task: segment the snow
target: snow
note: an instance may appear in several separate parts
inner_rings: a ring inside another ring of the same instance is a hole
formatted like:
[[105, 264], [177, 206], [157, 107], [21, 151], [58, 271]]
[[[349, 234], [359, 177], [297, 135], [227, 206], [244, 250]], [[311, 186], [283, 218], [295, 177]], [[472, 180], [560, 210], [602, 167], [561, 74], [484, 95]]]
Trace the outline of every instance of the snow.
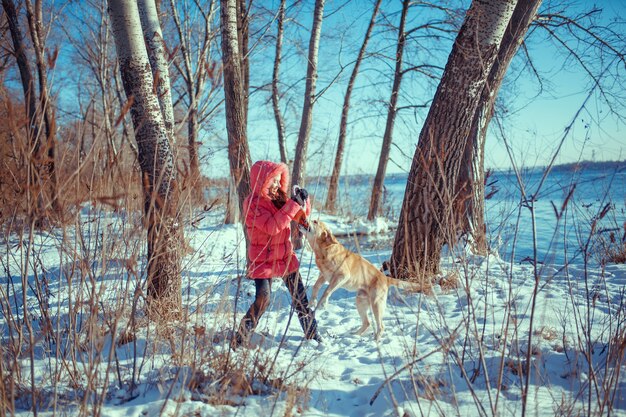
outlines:
[[[391, 289], [384, 318], [385, 332], [377, 344], [370, 328], [361, 338], [350, 333], [361, 325], [353, 293], [342, 289], [335, 292], [324, 310], [315, 312], [324, 342], [305, 341], [296, 316], [292, 316], [289, 294], [280, 279], [273, 279], [271, 305], [263, 316], [248, 347], [230, 350], [230, 333], [254, 299], [254, 285], [243, 277], [246, 250], [240, 225], [222, 225], [223, 212], [208, 212], [185, 231], [190, 249], [183, 263], [183, 300], [188, 316], [166, 328], [157, 328], [132, 306], [143, 268], [141, 257], [135, 267], [130, 261], [139, 249], [121, 245], [137, 226], [138, 219], [93, 209], [83, 211], [80, 227], [35, 235], [28, 272], [27, 307], [35, 328], [34, 371], [41, 398], [38, 416], [91, 414], [102, 400], [101, 417], [172, 415], [187, 416], [310, 416], [521, 415], [531, 315], [533, 319], [527, 415], [586, 414], [591, 391], [591, 414], [600, 414], [598, 395], [614, 395], [611, 415], [626, 415], [626, 383], [623, 377], [624, 338], [625, 309], [626, 265], [545, 265], [541, 266], [534, 309], [535, 274], [531, 263], [511, 262], [495, 253], [482, 257], [463, 249], [442, 259], [442, 270], [460, 280], [457, 289], [435, 287], [431, 295], [417, 294]], [[23, 284], [19, 267], [26, 264], [26, 239], [10, 236], [3, 246], [1, 283], [3, 355], [9, 357], [10, 322], [23, 318]], [[382, 244], [360, 247], [362, 256], [378, 266], [391, 255], [390, 236], [395, 225], [381, 218], [373, 222], [314, 213], [311, 219], [321, 219], [339, 236], [367, 235]], [[22, 345], [19, 394], [14, 398], [17, 416], [33, 416], [29, 392], [31, 356]], [[33, 264], [45, 275], [52, 328], [46, 333], [34, 286]], [[302, 276], [309, 291], [318, 274], [311, 252], [306, 246], [300, 253]], [[112, 349], [111, 333], [118, 337], [134, 322], [137, 328], [134, 340]], [[84, 348], [72, 358], [68, 344], [76, 337]], [[99, 299], [96, 312], [83, 308], [92, 296]], [[80, 309], [80, 323], [71, 323], [72, 309]], [[91, 237], [87, 242], [76, 238], [81, 235]], [[58, 342], [46, 338], [56, 334]], [[90, 395], [83, 401], [87, 387]]]

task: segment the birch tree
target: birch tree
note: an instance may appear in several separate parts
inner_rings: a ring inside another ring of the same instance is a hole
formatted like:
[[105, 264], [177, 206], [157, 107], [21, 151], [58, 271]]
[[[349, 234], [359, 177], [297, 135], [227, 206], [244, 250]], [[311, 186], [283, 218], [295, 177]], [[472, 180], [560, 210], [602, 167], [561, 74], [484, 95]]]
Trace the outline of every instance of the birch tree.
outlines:
[[508, 68], [537, 13], [542, 0], [519, 0], [500, 45], [497, 57], [490, 72], [486, 83], [482, 90], [478, 106], [473, 117], [469, 137], [466, 144], [457, 184], [456, 200], [458, 205], [455, 210], [461, 215], [458, 224], [461, 233], [466, 233], [471, 237], [472, 248], [476, 254], [486, 255], [488, 249], [486, 236], [485, 213], [485, 190], [484, 151], [488, 126], [493, 116], [496, 99]]
[[239, 213], [243, 213], [243, 206], [245, 198], [250, 194], [250, 167], [251, 163], [246, 130], [246, 119], [244, 87], [241, 62], [240, 49], [238, 41], [238, 7], [237, 0], [220, 0], [221, 9], [222, 47], [226, 124], [228, 137], [228, 154], [231, 178], [237, 193]]
[[[381, 0], [377, 0], [365, 35], [349, 80], [344, 99], [342, 109], [337, 147], [331, 178], [329, 183], [325, 209], [330, 212], [336, 211], [336, 204], [339, 180], [343, 158], [344, 151], [347, 132], [347, 126], [351, 96], [361, 63], [364, 57], [369, 40], [375, 24], [376, 17], [380, 8]], [[405, 21], [404, 5], [403, 7], [403, 17]]]
[[292, 184], [303, 184], [305, 174], [307, 151], [312, 121], [312, 115], [316, 92], [318, 54], [324, 10], [325, 0], [316, 0], [311, 33], [309, 44], [308, 59], [303, 108], [300, 127], [296, 147], [292, 175]]
[[443, 245], [455, 239], [450, 235], [455, 233], [454, 194], [473, 118], [480, 101], [481, 93], [497, 55], [498, 49], [516, 4], [518, 0], [474, 0], [467, 13], [464, 22], [456, 39], [420, 135], [409, 173], [391, 258], [391, 273], [400, 278], [419, 280], [426, 284], [425, 278], [439, 272], [440, 253]]
[[123, 0], [109, 0], [109, 10], [122, 80], [127, 99], [131, 102], [130, 110], [138, 149], [138, 158], [142, 174], [144, 195], [144, 209], [148, 248], [147, 287], [150, 313], [157, 318], [167, 319], [180, 316], [182, 307], [181, 298], [181, 246], [183, 235], [179, 220], [178, 203], [178, 188], [173, 155], [158, 99], [153, 90], [152, 70], [146, 49], [137, 3]]
[[163, 119], [168, 136], [172, 144], [176, 144], [175, 135], [175, 124], [170, 82], [168, 62], [166, 56], [166, 50], [156, 5], [155, 0], [137, 0], [138, 7], [146, 46], [151, 67], [153, 79]]
[[397, 106], [400, 87], [404, 72], [402, 68], [404, 49], [406, 39], [405, 26], [410, 0], [403, 0], [400, 24], [398, 31], [398, 38], [396, 50], [396, 61], [391, 96], [389, 101], [387, 117], [379, 161], [373, 185], [368, 214], [368, 220], [372, 220], [377, 216], [380, 206], [383, 185], [392, 142], [394, 125], [397, 113]]

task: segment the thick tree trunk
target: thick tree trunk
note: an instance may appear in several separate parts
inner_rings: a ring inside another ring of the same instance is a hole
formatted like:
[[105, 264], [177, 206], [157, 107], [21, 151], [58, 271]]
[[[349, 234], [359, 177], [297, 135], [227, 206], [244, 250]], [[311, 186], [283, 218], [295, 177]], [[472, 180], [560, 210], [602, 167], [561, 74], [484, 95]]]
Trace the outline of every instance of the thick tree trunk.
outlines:
[[497, 96], [507, 70], [537, 13], [542, 0], [519, 0], [500, 45], [497, 58], [492, 67], [485, 86], [482, 91], [480, 101], [472, 122], [469, 138], [467, 142], [457, 186], [457, 202], [458, 206], [460, 233], [470, 235], [473, 252], [486, 256], [488, 249], [485, 219], [485, 186], [484, 163], [484, 150], [488, 126], [494, 113], [494, 108]]
[[224, 84], [226, 119], [226, 123], [228, 135], [228, 153], [231, 177], [237, 191], [239, 212], [243, 214], [243, 206], [245, 198], [250, 194], [250, 154], [247, 139], [245, 121], [245, 99], [244, 95], [240, 51], [238, 43], [237, 18], [237, 0], [221, 0], [222, 50], [224, 65]]
[[387, 119], [379, 161], [377, 170], [373, 185], [368, 214], [368, 220], [373, 220], [378, 214], [380, 207], [385, 175], [390, 152], [396, 115], [397, 115], [397, 105], [400, 87], [403, 75], [402, 65], [403, 61], [403, 54], [406, 37], [405, 30], [406, 18], [409, 6], [409, 0], [403, 0], [403, 4], [399, 29], [396, 56], [396, 63], [392, 91], [389, 103]]
[[142, 174], [145, 204], [144, 208], [147, 226], [148, 256], [147, 286], [150, 314], [157, 318], [165, 320], [181, 316], [181, 247], [183, 236], [179, 219], [178, 204], [179, 193], [173, 156], [158, 99], [153, 90], [153, 81], [151, 68], [144, 41], [137, 3], [123, 0], [109, 0], [109, 9], [123, 84], [127, 98], [132, 100], [131, 113], [138, 150], [138, 156]]
[[45, 39], [43, 25], [42, 0], [36, 0], [33, 8], [32, 0], [26, 0], [27, 17], [29, 24], [33, 49], [34, 51], [39, 83], [39, 91], [40, 111], [43, 117], [46, 134], [46, 138], [45, 142], [40, 140], [40, 143], [45, 143], [45, 150], [46, 156], [40, 155], [45, 161], [42, 165], [42, 178], [44, 183], [50, 183], [45, 187], [51, 191], [50, 199], [52, 207], [58, 212], [60, 209], [57, 198], [58, 196], [58, 188], [55, 164], [56, 130], [56, 122], [49, 98], [48, 84], [47, 79], [47, 63], [45, 57]]
[[292, 175], [292, 184], [297, 184], [304, 185], [307, 151], [312, 121], [312, 114], [316, 91], [318, 53], [323, 17], [325, 0], [316, 0], [312, 27], [309, 45], [308, 61], [307, 70], [303, 109], [301, 121], [295, 153]]
[[351, 96], [355, 81], [369, 41], [382, 0], [377, 0], [361, 47], [359, 52], [345, 93], [341, 116], [339, 137], [333, 169], [329, 185], [325, 207], [326, 211], [331, 212], [335, 212], [338, 191], [338, 187], [344, 151], [347, 132], [347, 125]]
[[146, 46], [151, 67], [157, 95], [166, 130], [172, 145], [176, 144], [175, 131], [175, 123], [171, 92], [168, 62], [166, 58], [166, 50], [156, 5], [155, 0], [137, 0], [140, 17]]
[[284, 31], [285, 6], [286, 0], [281, 0], [277, 16], [277, 30], [275, 56], [272, 80], [272, 102], [274, 114], [278, 135], [278, 140], [281, 162], [288, 164], [289, 160], [286, 148], [285, 127], [283, 118], [279, 104], [279, 91], [278, 87], [279, 77], [279, 72], [281, 61], [283, 35]]
[[516, 4], [518, 0], [474, 0], [466, 15], [465, 21], [457, 37], [421, 133], [408, 178], [392, 253], [391, 273], [400, 278], [421, 280], [439, 272], [440, 253], [444, 244], [454, 242], [456, 231], [454, 223], [458, 217], [454, 212], [454, 194], [471, 126], [487, 77], [496, 58], [499, 46]]

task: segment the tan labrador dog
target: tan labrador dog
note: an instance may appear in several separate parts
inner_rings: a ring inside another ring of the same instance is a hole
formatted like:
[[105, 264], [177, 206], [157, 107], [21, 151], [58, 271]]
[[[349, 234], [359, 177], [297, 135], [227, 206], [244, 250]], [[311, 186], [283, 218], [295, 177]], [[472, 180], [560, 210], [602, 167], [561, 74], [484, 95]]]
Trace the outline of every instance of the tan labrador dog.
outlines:
[[300, 229], [304, 234], [315, 256], [315, 262], [320, 272], [320, 276], [313, 286], [311, 301], [311, 307], [315, 306], [319, 290], [324, 283], [329, 284], [323, 293], [318, 304], [318, 309], [323, 308], [334, 291], [341, 288], [357, 292], [356, 301], [356, 306], [363, 325], [353, 333], [361, 335], [369, 328], [368, 311], [371, 307], [377, 326], [374, 339], [379, 340], [384, 330], [382, 319], [385, 311], [389, 286], [393, 285], [415, 291], [420, 291], [419, 284], [399, 280], [385, 275], [371, 263], [359, 255], [352, 252], [339, 243], [332, 233], [323, 222], [315, 220], [307, 226], [300, 225]]

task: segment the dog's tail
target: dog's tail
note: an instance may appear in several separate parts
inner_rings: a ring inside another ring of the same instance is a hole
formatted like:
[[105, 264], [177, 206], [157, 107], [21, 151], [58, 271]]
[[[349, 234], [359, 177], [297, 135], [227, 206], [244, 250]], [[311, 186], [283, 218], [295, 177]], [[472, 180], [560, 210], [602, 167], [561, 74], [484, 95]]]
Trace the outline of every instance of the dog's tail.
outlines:
[[384, 261], [381, 270], [386, 277], [387, 278], [387, 282], [389, 286], [396, 286], [396, 287], [415, 292], [419, 292], [423, 291], [421, 284], [416, 282], [396, 279], [390, 275], [390, 269], [388, 261]]
[[422, 292], [423, 290], [422, 285], [417, 282], [401, 280], [388, 276], [387, 277], [387, 281], [389, 286], [395, 286], [409, 291], [416, 292]]

